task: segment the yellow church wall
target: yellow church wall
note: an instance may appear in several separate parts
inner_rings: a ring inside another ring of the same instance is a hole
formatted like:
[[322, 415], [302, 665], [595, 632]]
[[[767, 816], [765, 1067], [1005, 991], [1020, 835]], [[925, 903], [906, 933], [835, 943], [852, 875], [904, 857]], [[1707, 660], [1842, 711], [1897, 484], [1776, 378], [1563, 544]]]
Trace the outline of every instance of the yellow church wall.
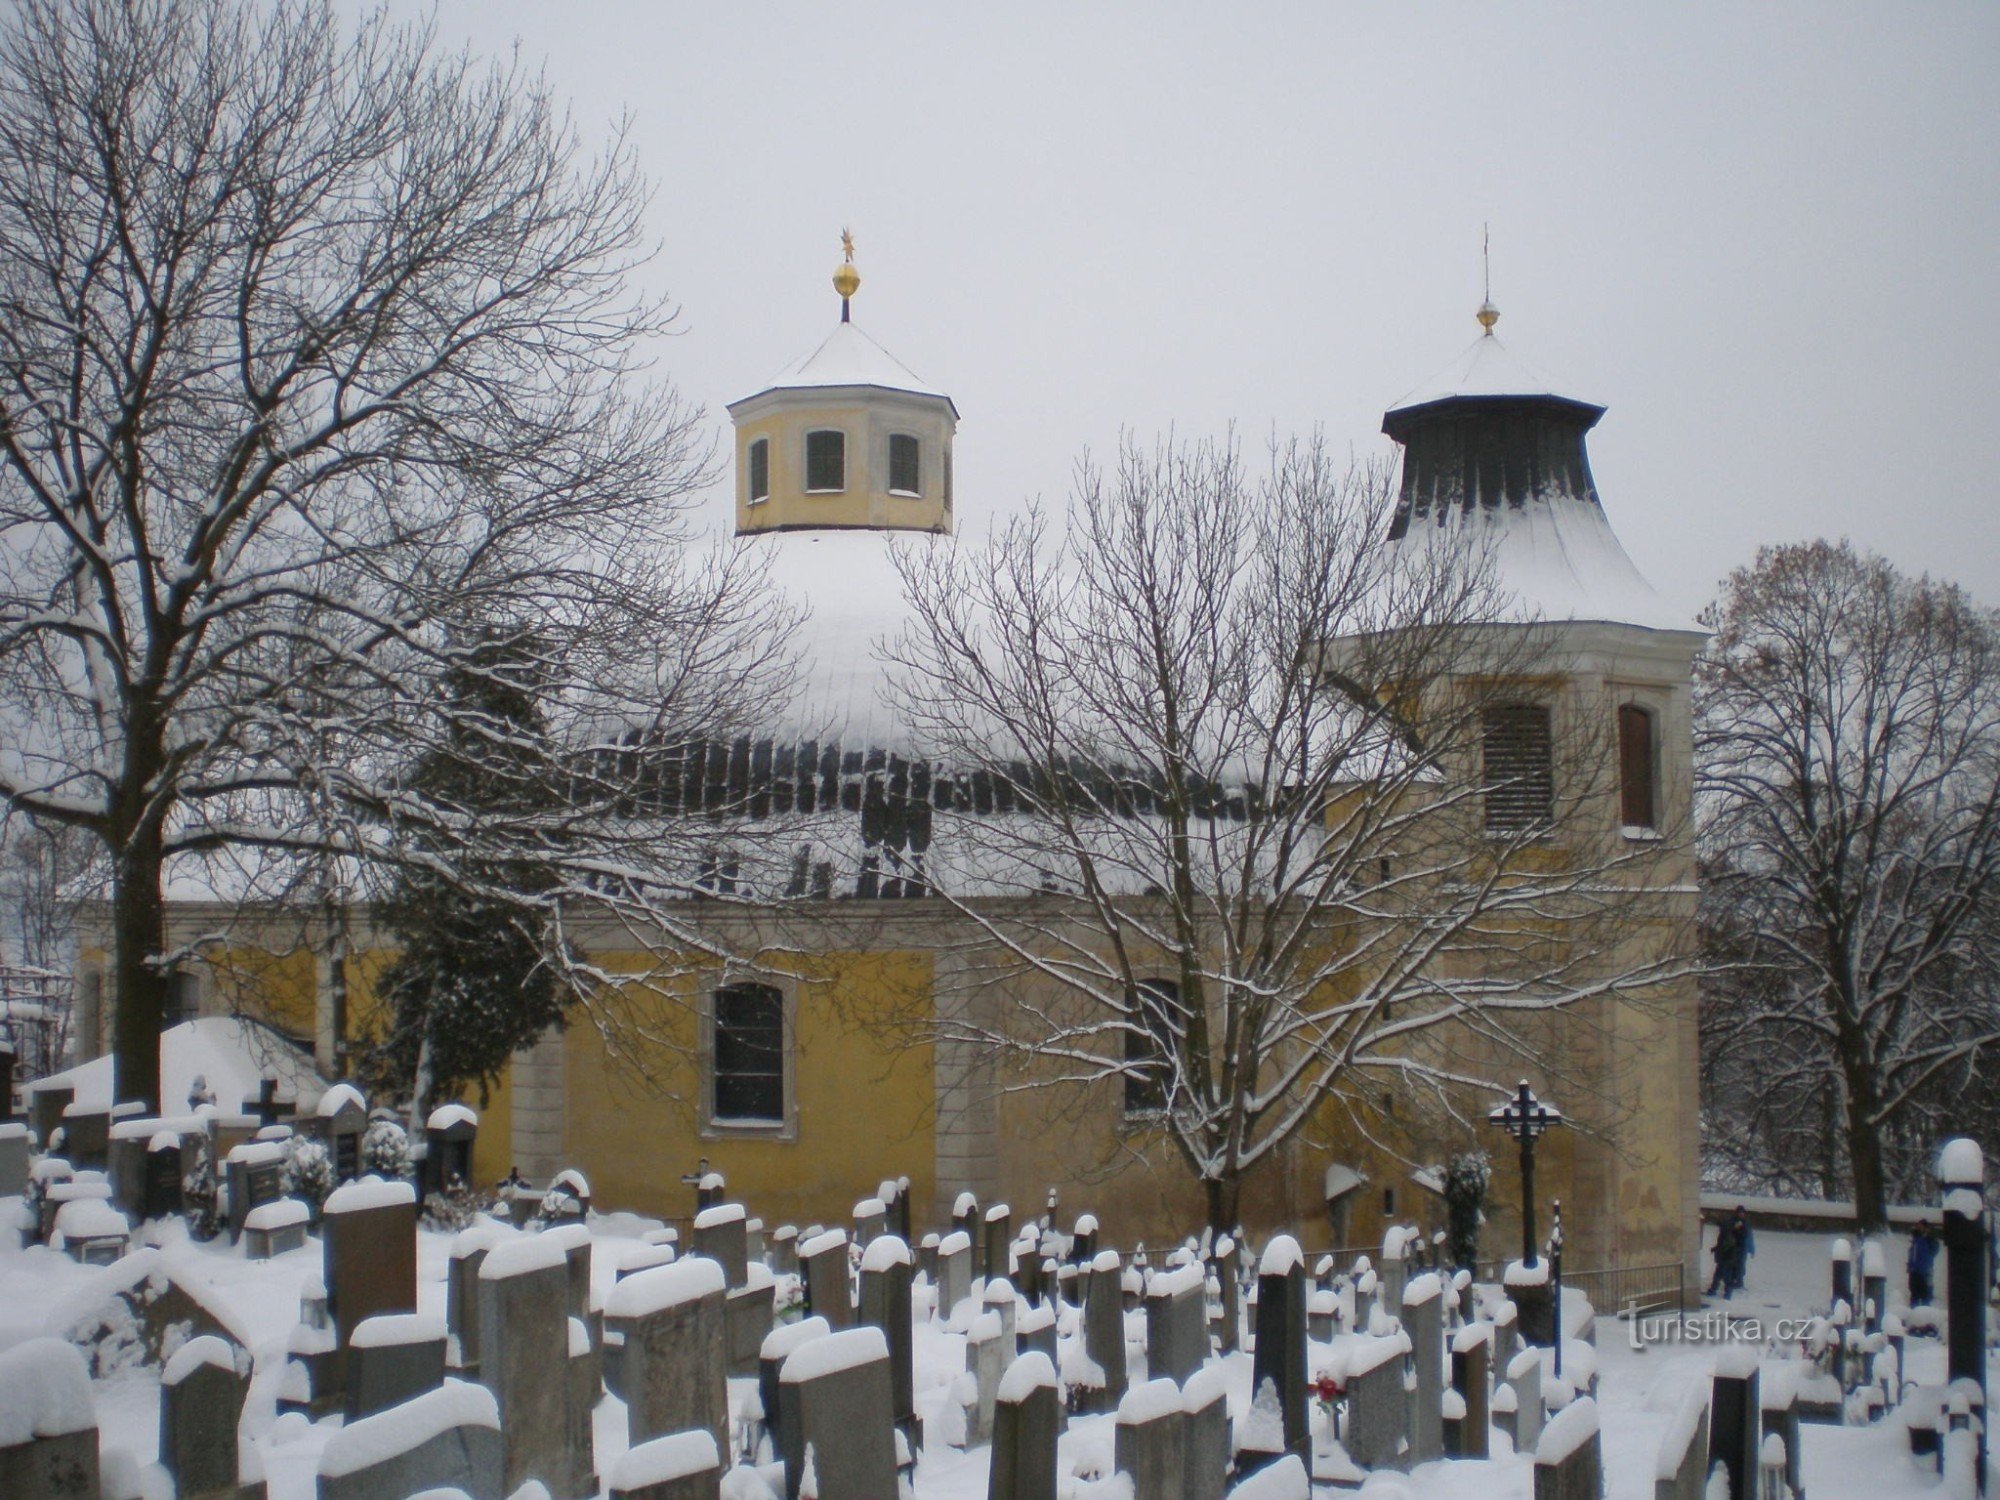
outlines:
[[[829, 527], [946, 530], [950, 528], [949, 468], [953, 423], [943, 402], [877, 393], [843, 398], [793, 390], [764, 398], [765, 410], [739, 418], [735, 432], [737, 459], [737, 530], [743, 534], [793, 527]], [[806, 435], [827, 428], [845, 433], [845, 486], [839, 492], [809, 492], [805, 487]], [[888, 487], [889, 437], [904, 433], [919, 439], [920, 494], [892, 493]], [[769, 441], [769, 496], [753, 503], [749, 495], [749, 448], [760, 439]]]

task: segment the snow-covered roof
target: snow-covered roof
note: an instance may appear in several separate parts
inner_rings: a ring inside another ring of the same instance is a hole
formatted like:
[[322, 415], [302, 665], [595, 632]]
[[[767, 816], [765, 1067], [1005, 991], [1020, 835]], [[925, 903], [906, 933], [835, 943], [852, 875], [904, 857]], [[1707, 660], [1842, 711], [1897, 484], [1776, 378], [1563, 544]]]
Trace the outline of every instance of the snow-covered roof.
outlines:
[[1458, 397], [1485, 396], [1550, 396], [1584, 405], [1593, 405], [1562, 391], [1545, 374], [1515, 352], [1495, 334], [1486, 333], [1477, 338], [1448, 365], [1407, 394], [1392, 407], [1393, 411]]
[[[278, 1097], [304, 1101], [323, 1092], [327, 1085], [300, 1050], [272, 1029], [238, 1016], [204, 1017], [169, 1028], [160, 1034], [161, 1102], [171, 1112], [187, 1099], [196, 1076], [202, 1077], [224, 1111], [234, 1111], [242, 1101], [257, 1100], [263, 1078], [275, 1079]], [[27, 1084], [28, 1091], [67, 1087], [75, 1090], [75, 1101], [88, 1107], [109, 1108], [113, 1101], [113, 1059], [107, 1055]]]
[[[922, 380], [852, 323], [840, 322], [814, 350], [783, 368], [757, 396], [773, 390], [848, 387], [873, 387], [951, 401], [947, 394]], [[731, 411], [744, 402], [731, 403]]]

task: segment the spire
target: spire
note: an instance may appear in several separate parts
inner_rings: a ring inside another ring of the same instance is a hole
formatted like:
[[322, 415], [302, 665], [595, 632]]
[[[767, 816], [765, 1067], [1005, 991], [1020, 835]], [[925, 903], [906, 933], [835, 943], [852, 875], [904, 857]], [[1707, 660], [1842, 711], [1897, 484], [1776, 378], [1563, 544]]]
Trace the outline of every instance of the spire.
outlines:
[[1483, 230], [1482, 255], [1484, 278], [1484, 294], [1482, 303], [1476, 313], [1476, 319], [1483, 328], [1485, 336], [1491, 337], [1500, 315], [1499, 310], [1491, 299], [1490, 258], [1490, 225], [1484, 225]]
[[850, 322], [850, 300], [858, 289], [861, 281], [858, 271], [854, 268], [854, 244], [851, 230], [844, 227], [841, 234], [843, 261], [836, 269], [832, 278], [834, 287], [841, 298], [841, 322]]

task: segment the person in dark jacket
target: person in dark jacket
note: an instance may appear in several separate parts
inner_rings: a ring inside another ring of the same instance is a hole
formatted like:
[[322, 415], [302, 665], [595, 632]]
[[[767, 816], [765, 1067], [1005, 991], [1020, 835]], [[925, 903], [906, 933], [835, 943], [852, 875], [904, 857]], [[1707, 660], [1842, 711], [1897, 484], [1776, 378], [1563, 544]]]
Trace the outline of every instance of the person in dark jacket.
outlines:
[[1733, 1219], [1725, 1217], [1718, 1223], [1716, 1239], [1712, 1249], [1714, 1267], [1712, 1276], [1705, 1293], [1706, 1296], [1726, 1295], [1730, 1288], [1731, 1278], [1735, 1273], [1736, 1261], [1737, 1229]]
[[1755, 1254], [1754, 1234], [1748, 1219], [1746, 1206], [1739, 1204], [1729, 1222], [1733, 1242], [1731, 1267], [1725, 1286], [1725, 1299], [1744, 1287], [1748, 1259]]
[[1939, 1248], [1938, 1241], [1928, 1221], [1921, 1221], [1912, 1234], [1906, 1264], [1910, 1303], [1914, 1307], [1931, 1305], [1934, 1296], [1933, 1283], [1934, 1267]]

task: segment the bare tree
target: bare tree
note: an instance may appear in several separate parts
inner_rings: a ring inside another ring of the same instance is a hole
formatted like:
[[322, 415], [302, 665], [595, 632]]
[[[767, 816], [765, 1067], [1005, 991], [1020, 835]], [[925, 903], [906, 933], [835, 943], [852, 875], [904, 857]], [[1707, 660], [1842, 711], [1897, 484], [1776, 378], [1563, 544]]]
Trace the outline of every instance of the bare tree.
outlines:
[[944, 807], [931, 845], [935, 887], [975, 933], [973, 970], [1002, 995], [986, 1009], [941, 1006], [937, 1034], [1011, 1059], [1009, 1088], [1094, 1087], [1122, 1078], [1129, 1110], [1163, 1131], [1205, 1192], [1212, 1224], [1235, 1223], [1242, 1180], [1331, 1105], [1364, 1123], [1383, 1090], [1425, 1090], [1449, 1111], [1505, 1083], [1535, 1019], [1594, 997], [1635, 994], [1673, 970], [1674, 958], [1624, 967], [1605, 924], [1646, 884], [1652, 856], [1618, 840], [1605, 742], [1579, 724], [1549, 736], [1550, 635], [1519, 619], [1478, 556], [1419, 535], [1395, 550], [1380, 543], [1394, 497], [1387, 468], [1340, 465], [1316, 438], [1277, 450], [1267, 479], [1251, 482], [1233, 445], [1124, 446], [1110, 473], [1084, 461], [1064, 531], [1034, 512], [975, 547], [912, 549], [902, 559], [914, 620], [896, 647], [901, 704], [933, 758], [933, 775], [991, 787], [991, 808]]
[[87, 836], [65, 825], [36, 826], [24, 817], [0, 818], [0, 1035], [12, 1045], [25, 1077], [40, 1077], [61, 1067], [75, 1022], [72, 975], [78, 906], [93, 890], [95, 848]]
[[1903, 575], [1881, 558], [1825, 541], [1766, 549], [1727, 580], [1714, 611], [1715, 640], [1697, 678], [1697, 740], [1711, 905], [1727, 903], [1730, 968], [1712, 985], [1710, 1039], [1748, 1052], [1746, 1088], [1761, 1088], [1760, 1074], [1797, 1092], [1836, 1092], [1841, 1161], [1865, 1227], [1886, 1224], [1885, 1143], [1943, 1083], [1962, 1083], [2000, 1035], [1995, 985], [1995, 898], [2000, 895], [2000, 641], [1993, 617], [1952, 586]]
[[[635, 746], [718, 729], [785, 633], [751, 602], [742, 553], [687, 562], [681, 516], [709, 456], [688, 409], [643, 366], [643, 344], [669, 327], [671, 309], [635, 288], [647, 191], [622, 132], [591, 153], [536, 76], [440, 53], [429, 30], [371, 16], [350, 29], [324, 0], [23, 0], [0, 33], [0, 797], [40, 820], [85, 830], [102, 844], [110, 877], [116, 1055], [121, 1093], [158, 1103], [157, 1045], [166, 969], [163, 871], [231, 863], [350, 899], [365, 895], [373, 862], [402, 857], [448, 875], [462, 849], [534, 850], [558, 872], [535, 897], [554, 918], [585, 904], [635, 912], [683, 877], [671, 829], [630, 817]], [[430, 748], [457, 739], [436, 683], [472, 663], [468, 643], [532, 623], [564, 796], [516, 819], [424, 798], [400, 776]]]

